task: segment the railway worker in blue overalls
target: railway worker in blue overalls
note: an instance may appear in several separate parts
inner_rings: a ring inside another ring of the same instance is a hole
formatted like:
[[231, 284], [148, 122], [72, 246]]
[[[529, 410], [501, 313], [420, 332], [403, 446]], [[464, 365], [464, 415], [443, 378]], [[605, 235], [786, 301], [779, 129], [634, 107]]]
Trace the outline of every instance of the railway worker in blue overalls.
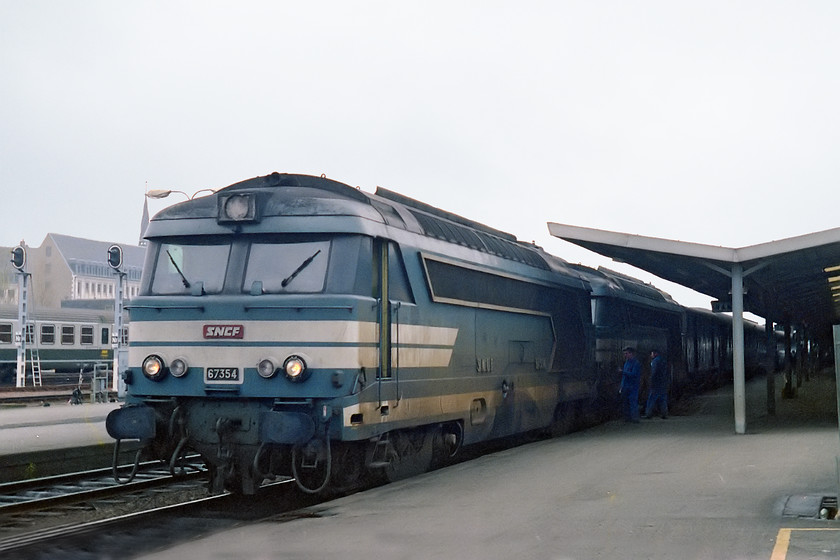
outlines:
[[639, 423], [639, 393], [641, 373], [641, 365], [635, 356], [635, 349], [631, 347], [627, 347], [623, 349], [623, 353], [625, 360], [622, 370], [622, 374], [621, 383], [619, 391], [621, 398], [622, 411], [626, 422]]
[[650, 388], [649, 396], [646, 407], [645, 418], [649, 419], [652, 418], [653, 412], [657, 407], [663, 419], [667, 418], [668, 414], [667, 398], [668, 382], [668, 376], [667, 367], [665, 361], [656, 349], [651, 352], [651, 361], [650, 365], [651, 369]]

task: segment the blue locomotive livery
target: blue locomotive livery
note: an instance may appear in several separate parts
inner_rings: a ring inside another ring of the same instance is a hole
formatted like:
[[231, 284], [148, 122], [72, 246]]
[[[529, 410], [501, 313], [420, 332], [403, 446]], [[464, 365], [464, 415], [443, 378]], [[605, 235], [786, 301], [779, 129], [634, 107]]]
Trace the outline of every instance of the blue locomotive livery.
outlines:
[[353, 487], [373, 478], [392, 480], [424, 471], [453, 457], [461, 446], [535, 430], [558, 434], [603, 418], [616, 408], [616, 364], [622, 344], [659, 350], [669, 357], [674, 392], [724, 367], [725, 342], [717, 341], [718, 363], [708, 365], [697, 358], [706, 347], [688, 339], [701, 320], [714, 326], [722, 341], [727, 335], [724, 319], [687, 310], [650, 285], [610, 272], [570, 264], [512, 236], [381, 188], [373, 195], [323, 177], [275, 173], [234, 184], [213, 194], [169, 207], [153, 217], [147, 230], [148, 247], [140, 294], [130, 304], [129, 368], [122, 374], [128, 390], [125, 406], [109, 415], [106, 427], [113, 438], [146, 440], [148, 452], [176, 463], [188, 451], [200, 452], [211, 470], [211, 491], [254, 492], [265, 479], [292, 475], [301, 489], [310, 493]]

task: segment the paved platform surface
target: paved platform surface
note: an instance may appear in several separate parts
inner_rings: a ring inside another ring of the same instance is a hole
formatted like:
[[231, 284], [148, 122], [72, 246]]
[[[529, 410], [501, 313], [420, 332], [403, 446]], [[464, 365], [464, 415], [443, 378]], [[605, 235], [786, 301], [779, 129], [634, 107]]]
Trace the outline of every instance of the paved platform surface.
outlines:
[[840, 453], [833, 372], [804, 383], [796, 399], [777, 400], [777, 415], [767, 417], [764, 379], [747, 384], [747, 434], [735, 435], [731, 388], [696, 398], [674, 417], [629, 424], [614, 422], [565, 437], [527, 445], [310, 508], [311, 517], [296, 519], [281, 518], [227, 531], [144, 557], [158, 560], [191, 558], [212, 559], [284, 558], [303, 559], [553, 559], [740, 559], [793, 560], [840, 557], [840, 521], [817, 519], [821, 497], [837, 495], [835, 456]]
[[85, 403], [80, 405], [56, 404], [49, 406], [35, 406], [0, 408], [0, 456], [20, 453], [63, 448], [72, 448], [89, 445], [114, 443], [105, 430], [105, 419], [109, 411], [119, 407], [120, 403]]
[[[50, 406], [20, 405], [8, 406], [8, 401], [0, 400], [0, 483], [90, 469], [109, 467], [113, 462], [114, 440], [110, 438], [105, 428], [105, 419], [109, 411], [119, 407], [120, 403], [87, 403], [72, 406], [63, 400], [51, 402]], [[120, 464], [130, 463], [138, 446], [136, 442], [129, 442], [121, 448]]]

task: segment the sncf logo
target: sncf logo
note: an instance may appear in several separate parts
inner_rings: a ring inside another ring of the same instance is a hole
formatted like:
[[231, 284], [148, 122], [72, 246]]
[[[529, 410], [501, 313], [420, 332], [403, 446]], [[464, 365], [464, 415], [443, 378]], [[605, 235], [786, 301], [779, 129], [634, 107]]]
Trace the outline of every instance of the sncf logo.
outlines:
[[244, 335], [244, 329], [243, 325], [203, 325], [203, 337], [206, 339], [242, 339]]

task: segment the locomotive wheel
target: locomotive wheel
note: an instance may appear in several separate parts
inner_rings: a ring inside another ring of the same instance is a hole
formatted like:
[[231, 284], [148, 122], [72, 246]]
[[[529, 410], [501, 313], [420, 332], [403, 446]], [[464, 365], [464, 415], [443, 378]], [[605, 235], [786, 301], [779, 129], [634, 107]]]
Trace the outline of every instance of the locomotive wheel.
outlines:
[[444, 424], [439, 427], [430, 435], [433, 443], [433, 456], [431, 466], [434, 469], [442, 467], [452, 462], [460, 449], [463, 441], [463, 428], [457, 421], [452, 423]]
[[433, 454], [433, 437], [425, 429], [402, 432], [394, 432], [389, 434], [388, 465], [383, 468], [383, 476], [387, 482], [392, 482], [421, 474], [429, 470]]
[[346, 492], [364, 487], [366, 483], [364, 464], [365, 459], [364, 448], [361, 444], [353, 443], [333, 442], [333, 451], [332, 471], [329, 485], [329, 489], [334, 492]]
[[557, 437], [569, 433], [573, 428], [575, 424], [576, 410], [574, 403], [563, 403], [557, 405], [552, 422], [549, 426], [548, 432], [551, 437]]

